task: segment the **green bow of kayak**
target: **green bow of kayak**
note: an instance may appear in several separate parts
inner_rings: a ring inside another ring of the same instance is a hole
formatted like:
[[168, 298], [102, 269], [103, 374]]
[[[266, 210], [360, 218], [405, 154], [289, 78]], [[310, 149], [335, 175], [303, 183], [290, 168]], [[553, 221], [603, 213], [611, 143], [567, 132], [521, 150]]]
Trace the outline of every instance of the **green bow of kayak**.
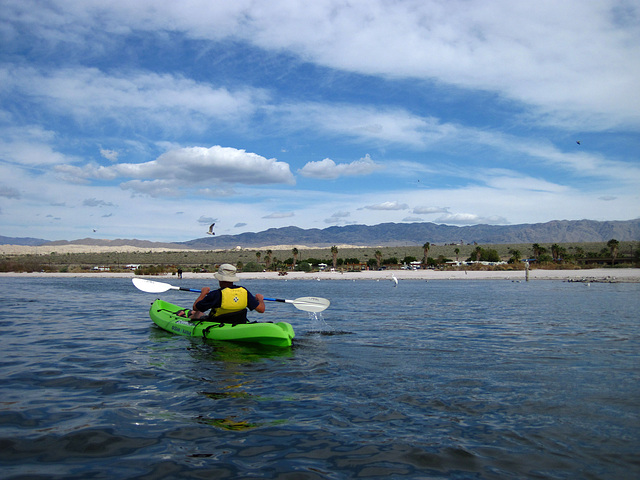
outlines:
[[229, 341], [248, 342], [274, 346], [287, 347], [291, 346], [295, 334], [292, 326], [287, 322], [267, 323], [261, 322], [235, 325], [209, 321], [205, 317], [205, 321], [199, 320], [191, 320], [176, 314], [183, 308], [162, 300], [156, 299], [151, 306], [149, 314], [155, 324], [166, 331], [179, 335], [206, 338], [216, 340]]

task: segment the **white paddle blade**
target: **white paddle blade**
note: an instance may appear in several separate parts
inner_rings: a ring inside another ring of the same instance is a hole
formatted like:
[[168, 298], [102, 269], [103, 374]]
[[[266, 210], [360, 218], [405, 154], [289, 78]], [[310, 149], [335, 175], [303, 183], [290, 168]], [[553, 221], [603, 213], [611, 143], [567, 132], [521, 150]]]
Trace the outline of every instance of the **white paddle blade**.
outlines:
[[164, 283], [138, 278], [132, 278], [132, 281], [135, 287], [142, 291], [149, 293], [160, 293], [165, 292], [173, 288], [171, 285]]
[[297, 308], [304, 311], [311, 312], [319, 312], [323, 311], [330, 306], [330, 302], [328, 299], [316, 297], [301, 297], [289, 302], [290, 302]]

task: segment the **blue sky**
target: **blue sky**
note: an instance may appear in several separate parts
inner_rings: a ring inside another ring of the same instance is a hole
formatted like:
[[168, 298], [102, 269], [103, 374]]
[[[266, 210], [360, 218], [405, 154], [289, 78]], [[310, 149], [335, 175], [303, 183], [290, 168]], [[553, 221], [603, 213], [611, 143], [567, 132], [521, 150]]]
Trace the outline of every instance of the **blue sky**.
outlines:
[[561, 219], [626, 220], [640, 217], [640, 5], [633, 1], [433, 1], [427, 0], [205, 1], [1, 0], [0, 19], [0, 235], [69, 240], [88, 237], [183, 241], [205, 236], [209, 224], [215, 221], [218, 236], [292, 225], [307, 228], [390, 222], [431, 222], [454, 225], [535, 223]]

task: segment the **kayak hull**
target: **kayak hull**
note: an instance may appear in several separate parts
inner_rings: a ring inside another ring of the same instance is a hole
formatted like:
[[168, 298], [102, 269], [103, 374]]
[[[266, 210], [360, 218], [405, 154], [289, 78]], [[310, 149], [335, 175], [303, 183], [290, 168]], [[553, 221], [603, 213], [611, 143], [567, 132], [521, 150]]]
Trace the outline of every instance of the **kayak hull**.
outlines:
[[235, 325], [229, 324], [221, 324], [217, 322], [193, 320], [175, 314], [183, 308], [165, 301], [158, 299], [152, 303], [149, 314], [153, 322], [161, 328], [171, 333], [184, 336], [190, 336], [223, 341], [248, 342], [281, 347], [290, 347], [295, 334], [292, 326], [287, 322], [267, 323], [261, 322]]

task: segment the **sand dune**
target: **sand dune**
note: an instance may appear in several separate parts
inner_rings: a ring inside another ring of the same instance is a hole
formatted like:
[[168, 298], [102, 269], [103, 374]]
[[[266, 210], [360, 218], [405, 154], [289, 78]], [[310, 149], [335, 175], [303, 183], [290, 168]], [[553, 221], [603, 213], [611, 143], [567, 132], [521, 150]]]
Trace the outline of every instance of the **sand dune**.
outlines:
[[[11, 255], [21, 255], [25, 254], [46, 255], [52, 253], [64, 254], [69, 253], [99, 253], [122, 252], [144, 252], [151, 251], [155, 252], [176, 251], [176, 248], [147, 248], [132, 246], [109, 246], [79, 245], [72, 244], [68, 245], [55, 245], [33, 246], [11, 245], [0, 245], [0, 254]], [[185, 249], [179, 251], [198, 251]]]

